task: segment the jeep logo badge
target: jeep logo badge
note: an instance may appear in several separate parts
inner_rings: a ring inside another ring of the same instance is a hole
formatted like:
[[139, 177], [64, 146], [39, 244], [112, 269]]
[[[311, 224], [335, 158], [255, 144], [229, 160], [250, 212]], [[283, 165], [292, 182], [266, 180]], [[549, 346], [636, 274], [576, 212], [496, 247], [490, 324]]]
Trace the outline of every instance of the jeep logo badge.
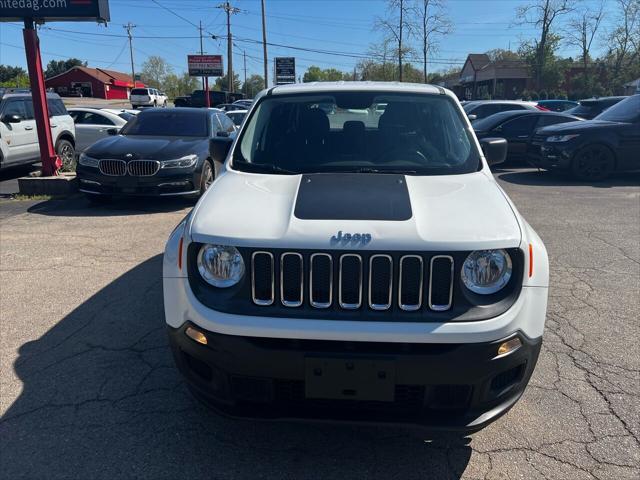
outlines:
[[353, 234], [349, 233], [343, 233], [342, 231], [338, 231], [338, 233], [330, 238], [330, 243], [333, 245], [339, 244], [346, 245], [365, 245], [369, 243], [372, 239], [371, 234], [365, 233], [357, 233]]

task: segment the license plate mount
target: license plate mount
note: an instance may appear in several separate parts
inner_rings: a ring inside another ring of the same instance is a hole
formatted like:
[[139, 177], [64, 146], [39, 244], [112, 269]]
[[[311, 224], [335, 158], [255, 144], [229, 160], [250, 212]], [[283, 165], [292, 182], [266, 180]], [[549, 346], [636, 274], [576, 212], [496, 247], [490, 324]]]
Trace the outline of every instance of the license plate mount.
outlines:
[[396, 374], [395, 361], [386, 359], [363, 359], [312, 357], [306, 357], [305, 362], [305, 397], [312, 399], [326, 399], [393, 402], [395, 398], [395, 380]]

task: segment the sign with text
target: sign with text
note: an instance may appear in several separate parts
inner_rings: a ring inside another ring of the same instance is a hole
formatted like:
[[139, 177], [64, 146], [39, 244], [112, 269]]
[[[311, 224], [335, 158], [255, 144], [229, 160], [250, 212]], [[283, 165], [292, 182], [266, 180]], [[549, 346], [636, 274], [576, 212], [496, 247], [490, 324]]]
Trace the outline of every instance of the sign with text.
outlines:
[[275, 57], [275, 85], [287, 84], [296, 83], [295, 61], [295, 57]]
[[223, 60], [221, 55], [188, 55], [188, 72], [190, 76], [204, 76], [221, 77], [224, 75], [223, 66]]
[[89, 21], [106, 22], [110, 21], [110, 16], [108, 0], [0, 0], [0, 21], [4, 22], [17, 21], [27, 19], [31, 19], [37, 21]]

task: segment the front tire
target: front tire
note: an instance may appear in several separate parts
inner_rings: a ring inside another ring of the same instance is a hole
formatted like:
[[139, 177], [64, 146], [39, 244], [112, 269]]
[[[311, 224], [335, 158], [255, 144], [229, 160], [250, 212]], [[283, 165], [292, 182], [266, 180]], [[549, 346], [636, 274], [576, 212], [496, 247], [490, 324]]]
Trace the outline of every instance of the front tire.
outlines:
[[595, 182], [604, 180], [612, 173], [615, 167], [615, 159], [613, 154], [610, 149], [603, 145], [592, 145], [579, 150], [574, 157], [571, 166], [571, 173], [577, 180]]
[[199, 195], [202, 196], [205, 192], [211, 185], [215, 179], [215, 174], [214, 170], [210, 161], [206, 160], [203, 165], [202, 170], [200, 184], [200, 191]]
[[62, 162], [62, 171], [75, 171], [75, 149], [72, 143], [65, 139], [60, 139], [56, 144], [55, 149], [56, 153], [60, 158]]

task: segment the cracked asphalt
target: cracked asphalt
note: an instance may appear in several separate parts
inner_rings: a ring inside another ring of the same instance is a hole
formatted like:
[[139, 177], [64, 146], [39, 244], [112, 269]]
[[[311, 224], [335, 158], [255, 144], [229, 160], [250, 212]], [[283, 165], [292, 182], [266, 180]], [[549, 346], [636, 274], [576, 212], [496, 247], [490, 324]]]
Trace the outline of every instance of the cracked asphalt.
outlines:
[[546, 243], [552, 261], [550, 298], [544, 343], [537, 368], [521, 401], [502, 419], [468, 438], [427, 437], [420, 430], [346, 425], [254, 422], [221, 418], [192, 400], [173, 365], [164, 328], [161, 283], [161, 254], [167, 235], [192, 206], [179, 201], [119, 201], [108, 207], [91, 207], [81, 196], [62, 201], [28, 202], [2, 201], [0, 210], [0, 478], [107, 478], [269, 478], [600, 479], [639, 479], [640, 468], [640, 174], [625, 174], [599, 186], [579, 185], [560, 176], [525, 170], [504, 170], [497, 173], [506, 191]]

